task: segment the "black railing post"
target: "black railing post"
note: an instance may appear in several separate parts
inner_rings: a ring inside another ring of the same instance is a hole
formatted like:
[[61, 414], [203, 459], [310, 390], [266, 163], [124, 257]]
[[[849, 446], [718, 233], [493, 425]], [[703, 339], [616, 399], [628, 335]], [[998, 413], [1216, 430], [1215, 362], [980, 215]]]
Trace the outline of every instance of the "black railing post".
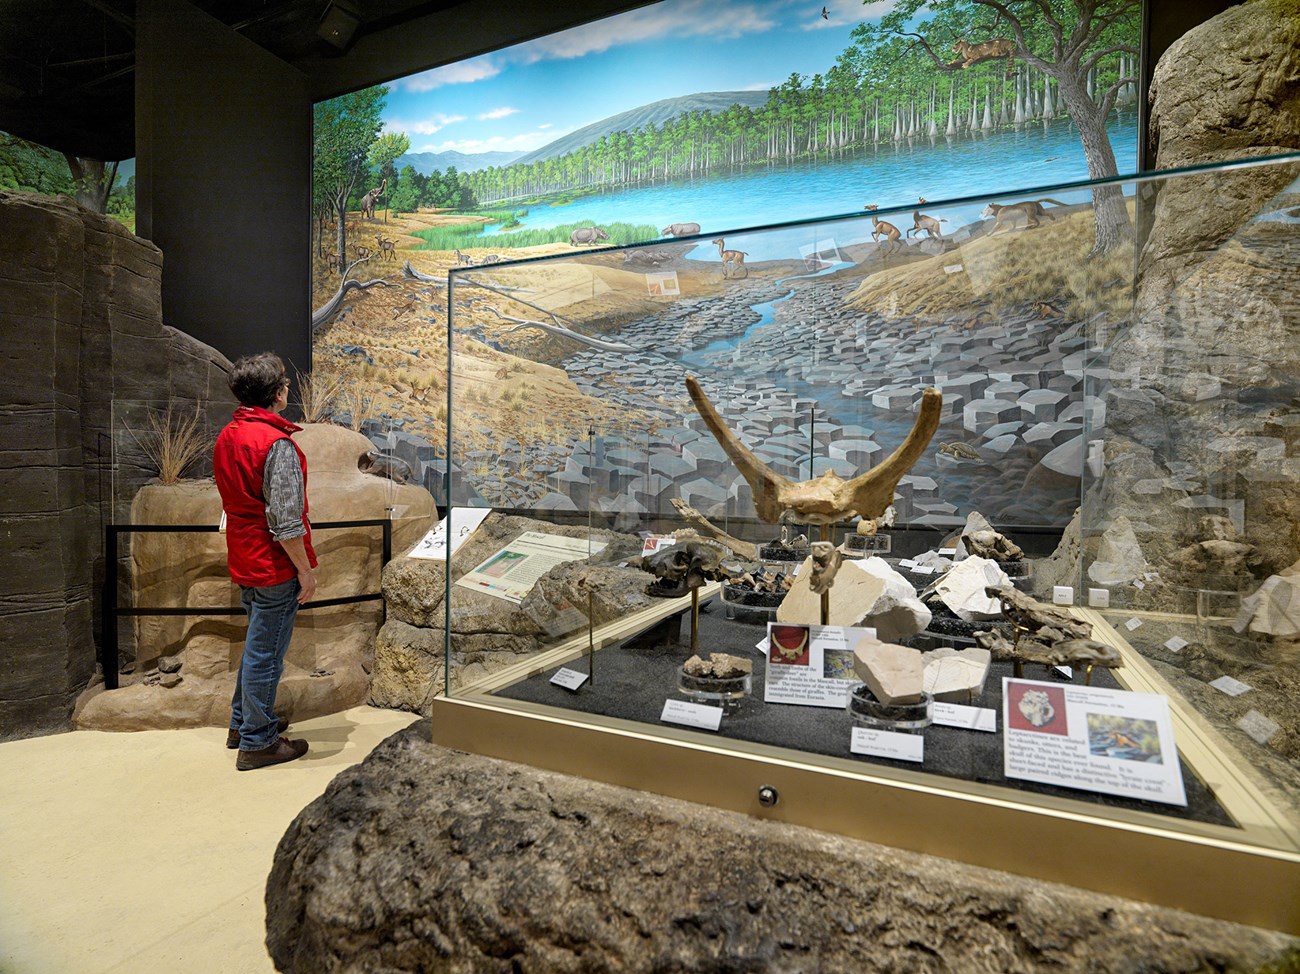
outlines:
[[392, 556], [392, 523], [390, 518], [385, 518], [382, 525], [382, 557], [380, 571], [380, 587], [381, 625], [386, 623], [386, 601], [382, 596], [382, 573]]
[[104, 559], [105, 557], [101, 621], [100, 662], [106, 690], [118, 689], [119, 684], [118, 659], [118, 606], [117, 602], [118, 582], [118, 527], [110, 524], [105, 527]]

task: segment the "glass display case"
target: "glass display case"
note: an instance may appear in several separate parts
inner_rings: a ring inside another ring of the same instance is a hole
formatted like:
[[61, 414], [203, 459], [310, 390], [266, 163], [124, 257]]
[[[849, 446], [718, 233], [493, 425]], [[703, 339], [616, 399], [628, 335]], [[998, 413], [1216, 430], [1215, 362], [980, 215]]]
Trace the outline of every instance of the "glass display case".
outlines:
[[444, 696], [434, 703], [434, 737], [440, 743], [974, 862], [1280, 928], [1300, 926], [1300, 239], [1300, 155], [959, 200], [621, 248], [575, 246], [532, 260], [452, 270], [449, 280], [446, 497], [452, 513], [446, 555]]

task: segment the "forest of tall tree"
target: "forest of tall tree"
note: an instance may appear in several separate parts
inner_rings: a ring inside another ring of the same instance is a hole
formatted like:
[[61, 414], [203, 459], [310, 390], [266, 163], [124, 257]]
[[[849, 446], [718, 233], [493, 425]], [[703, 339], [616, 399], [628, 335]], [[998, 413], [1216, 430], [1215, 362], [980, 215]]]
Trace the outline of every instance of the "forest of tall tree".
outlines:
[[[851, 43], [825, 72], [808, 77], [794, 74], [769, 92], [767, 103], [755, 110], [735, 104], [723, 112], [694, 111], [661, 125], [611, 133], [574, 152], [530, 163], [488, 168], [463, 176], [482, 205], [539, 195], [636, 185], [671, 179], [699, 177], [745, 166], [782, 164], [799, 159], [852, 152], [883, 143], [920, 139], [951, 139], [1070, 116], [1083, 131], [1095, 115], [1102, 140], [1106, 115], [1135, 102], [1139, 0], [1014, 3], [1015, 15], [998, 0], [904, 0], [877, 24], [863, 23], [853, 30]], [[955, 44], [999, 41], [1011, 51], [986, 60], [961, 56]], [[1087, 144], [1094, 132], [1083, 132], [1092, 176], [1115, 175], [1113, 156], [1093, 166], [1093, 152], [1105, 156], [1110, 149]]]

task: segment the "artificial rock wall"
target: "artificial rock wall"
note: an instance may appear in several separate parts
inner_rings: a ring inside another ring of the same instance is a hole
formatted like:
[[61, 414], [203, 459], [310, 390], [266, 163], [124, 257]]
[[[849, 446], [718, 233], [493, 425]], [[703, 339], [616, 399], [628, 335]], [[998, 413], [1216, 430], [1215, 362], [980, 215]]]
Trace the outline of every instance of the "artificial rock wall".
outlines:
[[219, 352], [163, 324], [160, 296], [162, 252], [109, 218], [85, 210], [66, 197], [0, 192], [0, 372], [5, 376], [0, 401], [0, 655], [0, 741], [67, 729], [75, 697], [90, 679], [95, 667], [95, 597], [104, 577], [102, 524], [109, 519], [115, 483], [119, 497], [150, 473], [127, 463], [112, 477], [113, 400], [177, 400], [183, 405], [219, 403], [218, 413], [231, 401], [225, 378], [230, 363]]

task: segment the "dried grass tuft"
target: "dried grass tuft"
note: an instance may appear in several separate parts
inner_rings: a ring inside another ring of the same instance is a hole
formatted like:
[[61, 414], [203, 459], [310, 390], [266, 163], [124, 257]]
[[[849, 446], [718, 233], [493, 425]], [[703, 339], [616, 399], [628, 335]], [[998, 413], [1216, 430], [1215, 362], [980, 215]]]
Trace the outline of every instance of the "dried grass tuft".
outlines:
[[146, 427], [139, 436], [127, 426], [123, 426], [157, 470], [158, 479], [162, 485], [174, 485], [180, 481], [186, 469], [210, 451], [213, 445], [213, 438], [204, 431], [200, 406], [196, 404], [192, 415], [178, 415], [175, 402], [169, 402], [165, 411], [147, 411], [145, 421]]
[[345, 380], [336, 374], [296, 371], [296, 379], [304, 422], [309, 423], [318, 423], [326, 420], [338, 402], [345, 385]]

